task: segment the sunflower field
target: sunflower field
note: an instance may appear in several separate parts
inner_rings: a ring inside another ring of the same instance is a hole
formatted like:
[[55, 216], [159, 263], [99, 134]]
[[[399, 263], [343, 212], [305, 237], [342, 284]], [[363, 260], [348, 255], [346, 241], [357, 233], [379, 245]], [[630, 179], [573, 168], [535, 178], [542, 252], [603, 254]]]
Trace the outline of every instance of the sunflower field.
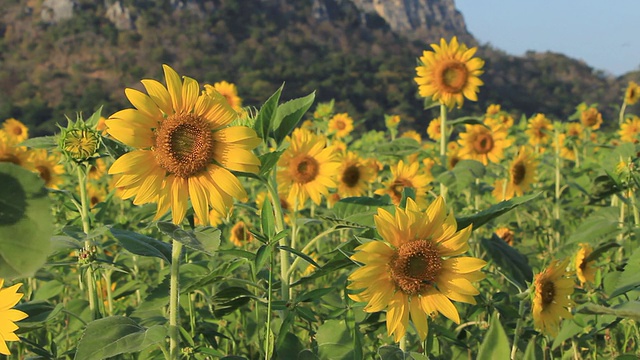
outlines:
[[541, 113], [516, 118], [497, 103], [488, 107], [485, 114], [455, 118], [456, 110], [475, 100], [483, 85], [484, 61], [454, 37], [433, 45], [418, 58], [414, 86], [424, 101], [424, 127], [402, 132], [402, 117], [391, 113], [385, 117], [386, 131], [362, 130], [364, 121], [334, 109], [334, 102], [315, 102], [315, 94], [281, 102], [284, 85], [258, 106], [244, 106], [234, 83], [203, 84], [163, 64], [164, 79], [143, 79], [140, 86], [123, 90], [132, 106], [110, 114], [76, 114], [62, 122], [56, 135], [30, 138], [28, 128], [15, 118], [3, 121], [0, 138], [0, 357], [15, 359], [559, 359], [637, 359], [640, 355], [640, 212], [637, 201], [640, 184], [640, 118], [633, 113], [640, 96], [640, 86], [632, 81], [620, 98], [618, 119], [603, 119], [597, 104], [580, 103], [568, 119], [551, 119]]

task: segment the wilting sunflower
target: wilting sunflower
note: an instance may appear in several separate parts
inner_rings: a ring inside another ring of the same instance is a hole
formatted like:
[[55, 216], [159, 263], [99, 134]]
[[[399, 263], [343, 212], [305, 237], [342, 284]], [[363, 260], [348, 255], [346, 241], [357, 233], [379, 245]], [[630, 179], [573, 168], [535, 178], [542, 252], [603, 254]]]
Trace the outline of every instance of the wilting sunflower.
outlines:
[[640, 134], [640, 117], [634, 115], [631, 119], [627, 119], [621, 126], [620, 130], [617, 132], [620, 136], [620, 140], [624, 142], [628, 142], [637, 143], [638, 141], [638, 134]]
[[627, 88], [625, 92], [625, 103], [629, 105], [633, 105], [633, 104], [637, 103], [640, 98], [640, 87], [636, 82], [632, 81], [630, 81]]
[[227, 169], [257, 174], [260, 163], [257, 157], [250, 151], [261, 142], [253, 129], [241, 126], [227, 126], [237, 118], [237, 113], [230, 107], [224, 97], [216, 91], [200, 92], [200, 86], [196, 80], [186, 77], [181, 80], [178, 74], [169, 66], [163, 65], [167, 88], [155, 80], [141, 80], [149, 95], [133, 89], [126, 89], [125, 93], [136, 109], [126, 109], [113, 114], [107, 121], [108, 133], [116, 139], [137, 149], [118, 158], [110, 168], [109, 174], [122, 174], [115, 187], [124, 187], [123, 195], [124, 199], [134, 197], [134, 204], [157, 202], [156, 220], [171, 208], [173, 223], [180, 224], [185, 217], [189, 198], [196, 215], [202, 220], [208, 219], [209, 207], [215, 208], [224, 215], [233, 203], [233, 198], [244, 199], [247, 195], [239, 180]]
[[538, 164], [533, 154], [526, 147], [521, 147], [519, 151], [518, 156], [514, 159], [509, 168], [509, 180], [506, 185], [506, 190], [505, 187], [504, 180], [499, 180], [495, 182], [493, 194], [496, 199], [501, 200], [508, 200], [515, 196], [521, 196], [527, 191], [536, 180], [537, 166]]
[[45, 187], [56, 189], [63, 181], [60, 175], [64, 174], [64, 166], [59, 163], [61, 157], [49, 153], [44, 149], [35, 149], [30, 152], [32, 153], [26, 166], [32, 171], [36, 172], [45, 183]]
[[352, 152], [348, 152], [343, 158], [340, 166], [338, 170], [338, 194], [342, 197], [350, 197], [361, 196], [365, 194], [370, 184], [375, 178], [376, 174], [373, 169], [366, 164], [365, 161], [356, 154]]
[[0, 162], [9, 162], [23, 167], [27, 166], [29, 158], [29, 154], [26, 148], [21, 146], [16, 146], [17, 141], [14, 137], [10, 137], [4, 130], [0, 130]]
[[594, 107], [590, 107], [582, 111], [580, 116], [580, 120], [583, 126], [592, 130], [596, 130], [599, 129], [603, 121], [601, 113]]
[[354, 130], [353, 123], [353, 119], [346, 113], [340, 113], [335, 115], [329, 120], [328, 125], [328, 129], [330, 134], [335, 134], [335, 138], [343, 138], [350, 134]]
[[469, 250], [468, 239], [471, 233], [471, 225], [459, 231], [453, 213], [447, 214], [443, 198], [439, 197], [422, 213], [412, 199], [407, 199], [406, 208], [396, 207], [394, 215], [381, 208], [374, 217], [377, 230], [384, 241], [371, 241], [359, 246], [351, 259], [364, 264], [349, 276], [351, 284], [347, 287], [351, 290], [365, 289], [357, 294], [348, 294], [352, 300], [369, 303], [363, 309], [367, 312], [377, 312], [387, 309], [387, 331], [397, 342], [405, 335], [409, 319], [413, 322], [420, 338], [424, 340], [428, 332], [427, 317], [439, 312], [456, 323], [460, 323], [460, 315], [451, 300], [472, 304], [476, 303], [474, 298], [479, 292], [472, 283], [486, 277], [480, 270], [487, 263], [483, 260], [471, 257], [455, 257]]
[[534, 289], [532, 310], [535, 327], [545, 333], [555, 336], [558, 332], [560, 323], [562, 319], [570, 319], [573, 315], [566, 309], [574, 304], [569, 298], [574, 290], [574, 282], [566, 268], [569, 262], [568, 258], [561, 262], [554, 261], [541, 273], [537, 274], [534, 279]]
[[477, 101], [477, 92], [483, 83], [478, 76], [482, 74], [484, 62], [481, 58], [473, 57], [477, 48], [468, 49], [465, 44], [458, 44], [457, 37], [454, 36], [449, 44], [442, 38], [439, 45], [430, 44], [434, 51], [425, 50], [420, 58], [421, 65], [416, 68], [417, 75], [414, 79], [419, 86], [419, 94], [423, 97], [430, 97], [451, 109], [456, 104], [460, 109], [465, 97], [472, 101]]
[[439, 141], [441, 137], [441, 123], [440, 118], [436, 118], [431, 120], [428, 126], [426, 131], [430, 139], [435, 141]]
[[239, 220], [232, 228], [230, 232], [230, 241], [236, 246], [240, 247], [249, 242], [253, 240], [253, 235], [249, 231], [249, 229], [245, 222]]
[[482, 125], [471, 125], [467, 124], [465, 127], [465, 132], [460, 134], [460, 138], [458, 142], [462, 146], [458, 156], [464, 159], [473, 159], [481, 162], [486, 166], [489, 162], [498, 163], [503, 157], [504, 148], [510, 146], [513, 140], [508, 139], [508, 135], [506, 130], [503, 126], [496, 124], [486, 127]]
[[532, 118], [530, 119], [525, 132], [529, 137], [529, 142], [532, 146], [543, 145], [549, 142], [552, 136], [553, 124], [548, 120], [544, 114], [537, 114]]
[[583, 243], [579, 243], [580, 248], [576, 254], [575, 263], [576, 274], [581, 284], [588, 282], [593, 283], [595, 280], [596, 270], [593, 266], [595, 261], [585, 261], [593, 251], [593, 248], [589, 244]]
[[429, 189], [428, 184], [434, 179], [428, 175], [419, 173], [419, 162], [413, 162], [405, 165], [404, 161], [400, 160], [397, 165], [390, 168], [392, 175], [390, 179], [383, 183], [384, 187], [375, 191], [376, 194], [381, 195], [388, 194], [395, 205], [399, 205], [402, 199], [403, 191], [405, 187], [413, 188], [415, 190], [416, 198], [421, 200]]
[[10, 137], [14, 139], [16, 144], [22, 142], [28, 138], [28, 128], [20, 121], [13, 118], [9, 118], [4, 121], [3, 125], [3, 129], [7, 134]]
[[280, 189], [286, 194], [288, 191], [287, 202], [294, 205], [296, 209], [302, 208], [309, 197], [316, 204], [320, 204], [322, 197], [328, 195], [328, 189], [336, 187], [335, 177], [340, 164], [332, 148], [325, 148], [325, 139], [314, 134], [305, 129], [297, 128], [293, 132], [290, 138], [290, 146], [282, 155], [278, 163], [277, 180], [280, 185]]
[[205, 91], [210, 95], [212, 95], [214, 90], [225, 98], [230, 107], [237, 112], [240, 112], [242, 109], [242, 99], [238, 95], [236, 85], [225, 81], [220, 82], [216, 82], [213, 86], [209, 85], [205, 85]]
[[0, 319], [3, 319], [0, 322], [0, 354], [6, 355], [10, 355], [9, 349], [6, 343], [8, 341], [20, 341], [14, 332], [20, 328], [14, 323], [24, 319], [29, 315], [21, 311], [13, 308], [23, 296], [23, 294], [17, 292], [22, 283], [15, 284], [7, 288], [3, 288], [4, 283], [4, 279], [0, 278]]

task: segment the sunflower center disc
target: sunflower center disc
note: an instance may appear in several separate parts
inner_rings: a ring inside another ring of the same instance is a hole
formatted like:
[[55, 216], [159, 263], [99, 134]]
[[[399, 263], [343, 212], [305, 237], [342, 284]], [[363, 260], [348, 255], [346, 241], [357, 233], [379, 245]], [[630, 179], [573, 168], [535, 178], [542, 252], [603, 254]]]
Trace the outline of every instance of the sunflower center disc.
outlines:
[[442, 267], [442, 259], [434, 243], [427, 240], [416, 240], [407, 242], [400, 247], [390, 262], [391, 276], [395, 283], [405, 294], [412, 295], [417, 295], [423, 293], [435, 284], [434, 282]]
[[214, 145], [213, 138], [209, 125], [204, 119], [190, 114], [176, 114], [165, 119], [156, 133], [156, 136], [154, 152], [159, 165], [168, 172], [182, 178], [187, 178], [205, 169], [207, 165], [211, 162]]
[[36, 167], [36, 171], [37, 170], [41, 179], [44, 180], [45, 184], [49, 183], [49, 182], [51, 179], [51, 174], [48, 167], [40, 165], [39, 165], [37, 166]]
[[542, 302], [544, 306], [548, 306], [549, 305], [554, 301], [555, 291], [555, 286], [553, 282], [548, 280], [543, 283], [542, 288]]
[[346, 187], [352, 188], [356, 186], [357, 185], [360, 178], [360, 172], [357, 166], [358, 165], [351, 165], [346, 168], [342, 174], [342, 178], [341, 179], [344, 184], [348, 186]]
[[490, 152], [493, 148], [494, 146], [494, 142], [493, 137], [489, 134], [481, 134], [476, 137], [476, 138], [473, 145], [476, 152], [482, 154], [486, 154]]
[[319, 165], [316, 159], [310, 156], [306, 155], [306, 156], [296, 159], [291, 162], [290, 168], [293, 179], [298, 183], [305, 184], [314, 180], [317, 176], [319, 172]]
[[524, 164], [520, 161], [513, 165], [511, 169], [511, 173], [513, 184], [518, 185], [525, 179], [526, 173], [526, 169], [525, 164]]
[[592, 108], [591, 108], [582, 113], [582, 122], [585, 126], [590, 127], [591, 127], [597, 124], [598, 117], [597, 116], [598, 114], [596, 109]]
[[344, 121], [340, 120], [336, 122], [336, 128], [339, 130], [344, 130], [346, 127], [346, 125]]
[[234, 236], [241, 241], [244, 242], [248, 241], [250, 234], [247, 229], [244, 225], [241, 225], [234, 228]]
[[469, 73], [465, 64], [455, 60], [454, 60], [442, 65], [439, 76], [440, 80], [440, 86], [448, 93], [458, 93], [462, 92], [467, 82]]

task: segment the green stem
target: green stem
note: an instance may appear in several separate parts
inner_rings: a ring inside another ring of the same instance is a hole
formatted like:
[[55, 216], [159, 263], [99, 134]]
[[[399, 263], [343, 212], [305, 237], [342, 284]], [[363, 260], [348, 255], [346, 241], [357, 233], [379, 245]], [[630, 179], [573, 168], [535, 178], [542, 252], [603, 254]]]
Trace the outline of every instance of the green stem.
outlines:
[[514, 360], [517, 352], [517, 344], [519, 340], [524, 314], [525, 304], [525, 299], [521, 299], [520, 301], [518, 314], [518, 318], [516, 324], [511, 352], [510, 359]]
[[634, 223], [636, 227], [640, 226], [640, 214], [638, 210], [638, 208], [636, 204], [636, 199], [635, 192], [633, 188], [629, 188], [629, 196], [631, 203], [632, 211], [634, 219]]
[[172, 260], [170, 270], [170, 281], [169, 326], [170, 348], [170, 359], [173, 360], [179, 359], [180, 353], [180, 343], [179, 320], [179, 270], [182, 248], [182, 244], [179, 242], [174, 240], [172, 243]]
[[622, 125], [624, 121], [624, 116], [627, 104], [626, 101], [624, 101], [621, 107], [619, 115], [619, 125]]
[[399, 348], [404, 352], [406, 352], [406, 335], [403, 335], [399, 342]]
[[[446, 126], [447, 118], [447, 109], [445, 105], [441, 103], [440, 106], [440, 119], [441, 123], [440, 128], [441, 132], [440, 145], [440, 157], [442, 166], [446, 169], [447, 165], [447, 152], [446, 154], [447, 146], [447, 130]], [[447, 188], [443, 183], [440, 183], [440, 195], [445, 199]]]
[[274, 254], [272, 250], [270, 253], [269, 280], [268, 283], [268, 298], [267, 321], [266, 325], [265, 346], [265, 360], [269, 360], [271, 345], [271, 325], [272, 303], [272, 296], [273, 268], [275, 264]]
[[[90, 219], [90, 206], [87, 194], [87, 168], [80, 164], [77, 167], [78, 184], [80, 189], [81, 210], [80, 213], [84, 233], [86, 237], [84, 246], [88, 256], [92, 251], [92, 242], [87, 238], [91, 228]], [[96, 318], [96, 294], [95, 290], [96, 286], [93, 271], [92, 262], [89, 262], [86, 275], [88, 297], [89, 301], [89, 306], [92, 320]]]
[[109, 316], [113, 316], [113, 293], [111, 287], [112, 287], [111, 276], [111, 271], [108, 271], [103, 274], [105, 281], [107, 297], [107, 312]]
[[[559, 132], [557, 124], [555, 124], [554, 129], [555, 155], [555, 191], [554, 214], [554, 218], [555, 222], [554, 226], [555, 230], [555, 240], [556, 244], [559, 244], [560, 238], [560, 233], [557, 227], [560, 217], [560, 194], [561, 174], [560, 170], [561, 164], [560, 152], [559, 143]], [[552, 251], [552, 249], [549, 250]]]
[[[335, 226], [324, 231], [318, 235], [306, 244], [304, 248], [301, 251], [302, 253], [307, 254], [310, 248], [315, 245], [315, 243], [327, 235], [333, 232], [338, 231], [341, 229], [336, 229]], [[288, 272], [289, 277], [290, 276], [299, 263], [302, 259], [303, 258], [297, 257], [296, 257], [291, 266]]]

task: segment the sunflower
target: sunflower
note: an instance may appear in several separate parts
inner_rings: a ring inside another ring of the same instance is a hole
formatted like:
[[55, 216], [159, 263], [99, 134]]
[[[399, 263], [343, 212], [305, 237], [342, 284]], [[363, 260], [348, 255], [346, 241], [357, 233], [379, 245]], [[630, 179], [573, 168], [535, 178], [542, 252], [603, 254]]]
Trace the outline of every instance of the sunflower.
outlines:
[[13, 118], [9, 118], [4, 121], [3, 125], [3, 129], [7, 134], [10, 137], [14, 139], [16, 144], [28, 139], [28, 128], [20, 121]]
[[504, 127], [497, 125], [486, 127], [482, 125], [471, 125], [467, 124], [465, 127], [465, 132], [460, 134], [459, 144], [462, 147], [459, 153], [460, 157], [464, 159], [473, 159], [482, 162], [485, 166], [490, 162], [499, 163], [503, 156], [504, 148], [510, 146], [513, 141], [507, 138], [507, 133]]
[[118, 158], [109, 169], [109, 174], [122, 174], [115, 187], [124, 187], [124, 198], [134, 197], [134, 204], [157, 202], [156, 220], [171, 208], [173, 223], [180, 224], [185, 217], [189, 198], [197, 216], [205, 222], [208, 217], [210, 205], [224, 215], [233, 203], [233, 198], [244, 199], [247, 195], [239, 180], [227, 169], [252, 173], [258, 173], [260, 162], [251, 151], [261, 142], [253, 129], [241, 126], [227, 126], [238, 116], [219, 93], [212, 90], [200, 93], [200, 87], [196, 80], [186, 77], [181, 80], [178, 74], [169, 66], [163, 65], [167, 87], [154, 80], [141, 80], [149, 95], [133, 89], [126, 89], [125, 93], [136, 109], [125, 109], [114, 114], [106, 121], [109, 134], [118, 140], [137, 149]]
[[495, 234], [509, 245], [512, 246], [514, 245], [514, 232], [510, 229], [507, 227], [501, 227], [495, 230]]
[[338, 170], [338, 194], [342, 197], [353, 197], [365, 195], [370, 183], [375, 179], [376, 174], [373, 169], [366, 164], [365, 161], [353, 152], [348, 152], [343, 158], [340, 166]]
[[20, 341], [14, 332], [20, 328], [14, 323], [24, 319], [29, 315], [21, 311], [13, 308], [23, 296], [23, 294], [16, 292], [22, 283], [15, 284], [7, 288], [3, 288], [4, 283], [4, 279], [0, 278], [0, 319], [3, 319], [0, 322], [0, 354], [6, 355], [10, 355], [9, 349], [6, 343], [8, 341]]
[[401, 159], [396, 166], [392, 166], [390, 170], [392, 174], [391, 178], [383, 184], [385, 187], [375, 191], [376, 194], [381, 195], [388, 194], [395, 205], [399, 205], [402, 198], [403, 191], [405, 187], [414, 188], [417, 199], [422, 199], [428, 190], [428, 184], [434, 179], [428, 175], [418, 173], [419, 167], [419, 162], [413, 162], [406, 165]]
[[554, 261], [541, 273], [536, 275], [534, 279], [534, 289], [532, 310], [535, 327], [539, 329], [543, 332], [555, 336], [559, 329], [560, 321], [564, 318], [572, 318], [572, 314], [566, 309], [573, 305], [570, 296], [574, 290], [574, 280], [570, 277], [570, 272], [566, 271], [569, 260], [568, 258], [561, 262]]
[[334, 178], [340, 165], [332, 148], [325, 148], [325, 139], [298, 127], [293, 132], [290, 138], [290, 146], [281, 156], [278, 163], [277, 180], [283, 192], [288, 192], [287, 202], [294, 205], [295, 210], [303, 207], [309, 197], [316, 205], [320, 204], [323, 195], [327, 195], [329, 189], [337, 186]]
[[94, 163], [89, 169], [88, 173], [88, 177], [93, 180], [100, 180], [107, 172], [107, 166], [105, 162], [102, 158], [97, 158]]
[[593, 267], [594, 261], [585, 261], [593, 251], [593, 248], [589, 244], [583, 243], [579, 243], [580, 248], [576, 255], [575, 262], [576, 274], [581, 284], [588, 282], [592, 283], [595, 281], [596, 269]]
[[0, 131], [0, 162], [9, 162], [23, 167], [27, 165], [29, 158], [29, 154], [26, 148], [21, 146], [16, 146], [17, 142], [16, 137], [11, 137], [4, 131]]
[[438, 197], [424, 213], [420, 211], [417, 204], [411, 199], [407, 199], [406, 209], [395, 207], [395, 216], [380, 207], [374, 218], [376, 228], [384, 241], [371, 241], [359, 246], [351, 259], [364, 264], [351, 274], [348, 289], [352, 290], [365, 289], [357, 294], [349, 294], [350, 298], [356, 301], [369, 303], [363, 309], [367, 312], [376, 312], [387, 309], [387, 331], [397, 342], [405, 335], [409, 319], [413, 322], [420, 338], [424, 341], [428, 331], [427, 316], [439, 312], [456, 323], [460, 323], [460, 315], [451, 300], [475, 304], [474, 296], [480, 294], [472, 282], [481, 280], [485, 275], [479, 270], [487, 264], [484, 260], [471, 257], [455, 257], [469, 250], [468, 239], [471, 233], [471, 225], [457, 232], [457, 224], [453, 213], [447, 214], [443, 197]]
[[439, 141], [441, 137], [441, 123], [440, 118], [436, 118], [431, 120], [426, 131], [430, 139], [435, 141]]
[[560, 150], [560, 157], [567, 160], [576, 161], [576, 148], [577, 144], [573, 141], [567, 141], [566, 134], [558, 134], [558, 146]]
[[87, 186], [87, 195], [89, 202], [90, 208], [93, 208], [99, 204], [105, 201], [107, 194], [105, 188], [98, 186], [91, 182]]
[[486, 116], [490, 116], [499, 114], [501, 111], [501, 105], [497, 104], [490, 104], [487, 108], [486, 112]]
[[409, 131], [405, 131], [400, 137], [404, 138], [408, 138], [413, 139], [417, 142], [420, 143], [422, 142], [422, 138], [420, 134], [413, 130], [407, 130]]
[[398, 115], [394, 115], [392, 116], [385, 116], [385, 124], [387, 128], [396, 128], [399, 124], [401, 120], [400, 116]]
[[340, 113], [335, 115], [329, 120], [328, 125], [328, 129], [330, 134], [335, 134], [335, 138], [343, 138], [350, 134], [354, 130], [353, 123], [353, 119], [346, 113]]
[[566, 131], [567, 136], [572, 137], [578, 139], [583, 139], [584, 137], [584, 128], [581, 123], [575, 122], [573, 123], [569, 123], [567, 126], [567, 133]]
[[460, 160], [462, 160], [459, 153], [460, 153], [460, 146], [455, 142], [449, 142], [447, 145], [447, 167], [449, 170], [453, 169]]
[[477, 48], [468, 49], [463, 43], [459, 45], [455, 35], [449, 44], [442, 38], [439, 45], [432, 44], [433, 51], [425, 50], [420, 58], [421, 65], [416, 68], [417, 77], [413, 78], [419, 86], [419, 94], [423, 97], [430, 97], [451, 109], [456, 104], [459, 109], [462, 105], [465, 97], [472, 101], [477, 101], [477, 92], [483, 83], [478, 76], [482, 74], [484, 62], [481, 58], [473, 58]]
[[210, 85], [205, 85], [205, 90], [209, 95], [213, 96], [214, 91], [218, 93], [224, 97], [229, 105], [234, 111], [239, 112], [242, 110], [242, 99], [238, 95], [236, 85], [232, 83], [225, 81], [217, 82], [212, 86]]
[[49, 153], [44, 149], [35, 149], [30, 152], [32, 153], [26, 166], [32, 171], [36, 172], [45, 183], [45, 187], [54, 189], [58, 189], [63, 180], [60, 175], [64, 174], [64, 166], [59, 163], [61, 157]]
[[526, 147], [521, 147], [517, 156], [511, 164], [509, 168], [509, 180], [506, 184], [506, 190], [504, 187], [505, 185], [504, 180], [499, 180], [495, 182], [493, 194], [496, 199], [501, 200], [508, 200], [515, 196], [522, 196], [527, 191], [536, 180], [537, 166], [538, 165], [532, 153]]
[[253, 240], [253, 235], [249, 232], [249, 228], [246, 223], [242, 221], [238, 221], [232, 228], [230, 232], [230, 240], [235, 246], [241, 247], [245, 244]]
[[332, 149], [332, 151], [336, 154], [345, 154], [347, 151], [347, 144], [342, 141], [338, 140], [333, 140], [330, 145], [326, 146]]
[[636, 82], [632, 81], [630, 81], [627, 88], [625, 92], [625, 98], [624, 100], [626, 104], [631, 105], [637, 103], [640, 98], [640, 87]]
[[98, 121], [96, 127], [96, 131], [98, 131], [102, 136], [106, 136], [108, 132], [107, 133], [107, 128], [106, 121], [107, 119], [101, 116]]
[[[634, 115], [631, 119], [627, 119], [621, 126], [620, 130], [617, 132], [620, 136], [620, 140], [624, 142], [630, 142], [637, 143], [638, 141], [637, 137], [640, 132], [640, 117]], [[1, 156], [1, 148], [0, 150], [0, 158]]]
[[545, 115], [539, 113], [530, 119], [525, 132], [529, 137], [529, 142], [532, 146], [543, 145], [549, 142], [551, 138], [551, 132], [553, 129], [553, 124], [547, 119]]
[[603, 121], [601, 113], [594, 107], [589, 107], [589, 108], [581, 112], [580, 119], [583, 126], [592, 130], [596, 130], [599, 129]]

